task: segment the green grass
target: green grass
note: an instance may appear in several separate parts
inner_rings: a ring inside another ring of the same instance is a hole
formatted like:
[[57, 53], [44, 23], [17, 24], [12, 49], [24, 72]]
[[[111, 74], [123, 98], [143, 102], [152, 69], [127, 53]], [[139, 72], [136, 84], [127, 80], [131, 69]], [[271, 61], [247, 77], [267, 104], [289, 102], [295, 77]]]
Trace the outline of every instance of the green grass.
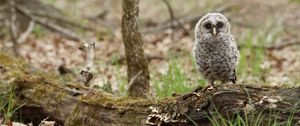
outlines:
[[[196, 86], [200, 86], [205, 84], [205, 81], [202, 79], [198, 78], [194, 80], [191, 80], [191, 78], [196, 78], [193, 76], [186, 73], [188, 72], [183, 71], [182, 65], [176, 60], [172, 60], [174, 61], [170, 61], [167, 73], [165, 74], [159, 74], [158, 77], [154, 77], [154, 87], [156, 94], [156, 96], [160, 98], [170, 96], [174, 93], [182, 93], [191, 92]], [[196, 76], [200, 77], [200, 74], [199, 75], [198, 74], [198, 72]]]
[[[279, 124], [278, 117], [280, 114], [277, 112], [272, 112], [270, 109], [267, 113], [263, 113], [263, 111], [256, 113], [253, 111], [252, 110], [249, 114], [245, 114], [239, 113], [234, 116], [230, 118], [228, 115], [224, 117], [214, 108], [214, 110], [209, 112], [210, 113], [206, 114], [212, 126], [280, 126], [293, 126], [293, 124], [292, 122], [294, 117], [294, 113], [290, 114], [290, 115], [285, 122]], [[266, 116], [268, 115], [273, 115], [271, 116]]]
[[0, 94], [0, 115], [1, 115], [0, 117], [3, 118], [3, 122], [6, 123], [10, 122], [11, 120], [12, 122], [12, 119], [17, 110], [21, 108], [24, 105], [18, 106], [16, 106], [14, 102], [14, 97], [15, 93], [13, 89], [9, 90], [6, 94]]
[[284, 33], [284, 29], [281, 25], [276, 24], [271, 18], [264, 23], [259, 30], [249, 30], [245, 32], [239, 37], [238, 42], [241, 48], [240, 49], [240, 62], [238, 68], [238, 74], [243, 76], [239, 78], [246, 78], [250, 76], [253, 78], [259, 79], [260, 82], [265, 82], [264, 78], [270, 73], [271, 69], [272, 68], [263, 68], [262, 65], [265, 61], [267, 59], [266, 52], [267, 52], [266, 47], [274, 44], [282, 40], [282, 34]]
[[[245, 107], [244, 111], [240, 112], [236, 112], [236, 114], [232, 116], [229, 116], [228, 113], [224, 116], [225, 115], [221, 115], [216, 106], [212, 103], [213, 108], [212, 109], [212, 110], [207, 113], [206, 114], [212, 126], [263, 126], [261, 125], [268, 126], [277, 126], [281, 125], [286, 126], [293, 126], [294, 116], [294, 114], [298, 111], [296, 106], [300, 103], [300, 102], [299, 102], [295, 104], [295, 108], [292, 109], [290, 115], [288, 116], [286, 121], [280, 124], [279, 125], [278, 118], [280, 116], [280, 112], [272, 110], [273, 109], [265, 108], [264, 110], [258, 111], [251, 107], [248, 109]], [[249, 102], [249, 106], [254, 106], [252, 102], [252, 100], [250, 96], [247, 91], [247, 93]]]
[[119, 95], [123, 96], [127, 95], [127, 84], [128, 84], [127, 80], [127, 76], [122, 76], [121, 71], [120, 73], [121, 66], [120, 64], [116, 64], [117, 70], [115, 73], [115, 75], [117, 82], [119, 86], [119, 90], [117, 91], [119, 91]]
[[238, 73], [245, 75], [249, 75], [250, 74], [254, 76], [260, 76], [262, 72], [262, 68], [260, 66], [263, 62], [265, 58], [265, 50], [263, 47], [264, 45], [262, 41], [256, 42], [258, 44], [255, 44], [255, 37], [252, 32], [248, 32], [244, 40], [243, 39], [244, 44], [243, 44], [241, 49], [240, 50], [240, 61], [238, 69]]
[[160, 78], [161, 81], [162, 79], [162, 85], [158, 85], [155, 87], [158, 98], [159, 97], [171, 96], [172, 94], [176, 92], [177, 93], [184, 93], [190, 91], [192, 91], [191, 87], [188, 86], [186, 77], [184, 73], [181, 70], [175, 63], [176, 62], [173, 62], [169, 64], [169, 69], [166, 75], [162, 75]]

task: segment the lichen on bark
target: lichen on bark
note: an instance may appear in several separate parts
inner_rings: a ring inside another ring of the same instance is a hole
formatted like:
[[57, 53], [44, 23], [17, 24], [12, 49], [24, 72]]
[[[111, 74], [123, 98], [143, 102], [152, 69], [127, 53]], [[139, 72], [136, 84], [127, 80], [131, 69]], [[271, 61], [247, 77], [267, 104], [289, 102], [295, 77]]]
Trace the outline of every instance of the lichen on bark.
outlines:
[[127, 69], [128, 81], [129, 85], [129, 91], [128, 89], [129, 96], [140, 97], [146, 97], [149, 92], [149, 79], [148, 62], [144, 54], [143, 47], [143, 41], [141, 33], [139, 31], [139, 25], [138, 20], [139, 10], [138, 6], [139, 0], [123, 0], [122, 3], [123, 12], [122, 15], [122, 33], [123, 41], [125, 48], [127, 64], [128, 68]]

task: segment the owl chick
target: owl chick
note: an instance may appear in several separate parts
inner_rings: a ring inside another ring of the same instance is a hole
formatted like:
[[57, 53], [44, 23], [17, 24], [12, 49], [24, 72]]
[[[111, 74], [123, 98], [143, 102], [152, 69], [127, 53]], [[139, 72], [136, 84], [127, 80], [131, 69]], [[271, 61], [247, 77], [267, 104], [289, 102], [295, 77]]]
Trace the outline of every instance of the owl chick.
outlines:
[[224, 83], [231, 82], [235, 85], [236, 77], [236, 72], [235, 70], [238, 63], [239, 57], [239, 52], [234, 38], [230, 31], [230, 25], [226, 17], [219, 13], [208, 13], [201, 18], [197, 23], [195, 27], [195, 40], [194, 44], [193, 51], [196, 61], [198, 68], [203, 77], [208, 80], [210, 85], [213, 85], [216, 80], [220, 80], [222, 84]]

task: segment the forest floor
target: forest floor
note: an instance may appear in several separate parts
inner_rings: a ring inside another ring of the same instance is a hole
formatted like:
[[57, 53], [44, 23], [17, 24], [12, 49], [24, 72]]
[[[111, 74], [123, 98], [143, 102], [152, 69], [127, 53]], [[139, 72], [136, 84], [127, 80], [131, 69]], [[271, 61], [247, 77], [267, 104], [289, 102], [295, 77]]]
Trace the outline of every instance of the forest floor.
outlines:
[[[189, 0], [184, 1], [180, 0], [169, 0], [174, 12], [175, 17], [179, 19], [188, 19], [194, 16], [200, 16], [206, 13], [218, 10], [222, 10], [224, 15], [228, 17], [231, 24], [231, 29], [237, 42], [241, 55], [239, 66], [237, 71], [238, 77], [238, 84], [293, 87], [300, 86], [300, 0], [274, 0], [270, 1], [256, 0]], [[197, 70], [192, 54], [192, 50], [194, 39], [194, 26], [196, 22], [192, 21], [182, 24], [188, 32], [187, 34], [182, 28], [174, 28], [170, 27], [164, 30], [150, 30], [153, 28], [161, 28], [164, 23], [170, 21], [170, 15], [166, 6], [161, 0], [140, 0], [140, 29], [143, 34], [145, 54], [149, 57], [149, 65], [151, 80], [151, 93], [154, 98], [158, 98], [170, 96], [174, 93], [185, 93], [191, 91], [197, 86], [204, 86], [206, 82]], [[91, 85], [98, 87], [100, 89], [118, 96], [122, 96], [126, 95], [127, 86], [126, 64], [124, 47], [122, 42], [121, 25], [122, 8], [121, 7], [121, 0], [42, 0], [43, 2], [54, 6], [63, 11], [63, 13], [75, 19], [78, 23], [93, 26], [94, 31], [75, 31], [79, 35], [84, 36], [85, 41], [94, 41], [96, 44], [94, 65], [92, 69], [94, 76]], [[35, 68], [56, 74], [60, 74], [58, 69], [63, 67], [71, 70], [73, 74], [61, 76], [66, 80], [77, 80], [77, 76], [84, 64], [85, 58], [83, 52], [78, 49], [80, 42], [67, 39], [58, 34], [52, 32], [36, 25], [33, 32], [25, 42], [21, 44], [19, 50], [22, 58], [29, 64]], [[12, 44], [9, 34], [5, 34], [4, 36], [0, 35], [0, 49], [11, 50]], [[0, 119], [0, 124], [4, 120]]]
[[[243, 84], [262, 84], [274, 86], [286, 86], [291, 87], [300, 86], [300, 2], [293, 0], [272, 0], [272, 2], [259, 0], [251, 0], [246, 1], [242, 0], [218, 0], [214, 1], [208, 0], [189, 0], [184, 2], [181, 0], [170, 0], [176, 18], [187, 18], [194, 15], [198, 15], [224, 8], [224, 13], [229, 19], [232, 26], [232, 30], [240, 50], [241, 56], [238, 72], [238, 83]], [[158, 27], [171, 19], [166, 6], [161, 0], [140, 1], [140, 28], [143, 33], [145, 54], [149, 57], [149, 67], [151, 75], [151, 92], [154, 97], [164, 97], [172, 95], [173, 92], [182, 93], [193, 90], [196, 86], [205, 85], [206, 82], [197, 71], [192, 55], [192, 49], [194, 38], [193, 29], [196, 22], [191, 22], [183, 24], [188, 33], [187, 35], [182, 28], [160, 30], [149, 33], [149, 28]], [[87, 1], [75, 0], [43, 0], [43, 2], [50, 4], [62, 10], [65, 14], [76, 18], [78, 23], [87, 24], [96, 27], [97, 32], [85, 31], [77, 31], [77, 33], [87, 38], [86, 41], [95, 41], [96, 43], [94, 66], [92, 70], [94, 77], [91, 85], [96, 85], [101, 89], [119, 96], [126, 95], [127, 83], [125, 53], [122, 41], [121, 28], [121, 0], [91, 0]], [[78, 74], [84, 63], [84, 55], [78, 48], [80, 42], [69, 40], [38, 26], [34, 28], [33, 34], [20, 47], [21, 56], [30, 64], [36, 68], [42, 69], [46, 71], [58, 73], [59, 66], [63, 66]], [[7, 47], [11, 47], [10, 37], [4, 37], [2, 46]]]

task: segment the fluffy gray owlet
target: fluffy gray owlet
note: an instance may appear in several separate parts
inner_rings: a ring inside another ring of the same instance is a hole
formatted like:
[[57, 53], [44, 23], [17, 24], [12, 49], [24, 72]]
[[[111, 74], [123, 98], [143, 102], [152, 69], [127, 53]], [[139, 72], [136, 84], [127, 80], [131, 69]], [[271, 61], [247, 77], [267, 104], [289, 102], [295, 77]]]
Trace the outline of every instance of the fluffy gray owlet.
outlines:
[[239, 57], [239, 52], [234, 38], [230, 31], [230, 25], [226, 17], [219, 13], [208, 13], [201, 18], [197, 23], [195, 27], [195, 41], [193, 49], [194, 54], [198, 68], [204, 78], [208, 80], [209, 84], [213, 85], [216, 80], [220, 80], [222, 84], [229, 82], [235, 83], [236, 79], [236, 72], [235, 70], [238, 63]]

